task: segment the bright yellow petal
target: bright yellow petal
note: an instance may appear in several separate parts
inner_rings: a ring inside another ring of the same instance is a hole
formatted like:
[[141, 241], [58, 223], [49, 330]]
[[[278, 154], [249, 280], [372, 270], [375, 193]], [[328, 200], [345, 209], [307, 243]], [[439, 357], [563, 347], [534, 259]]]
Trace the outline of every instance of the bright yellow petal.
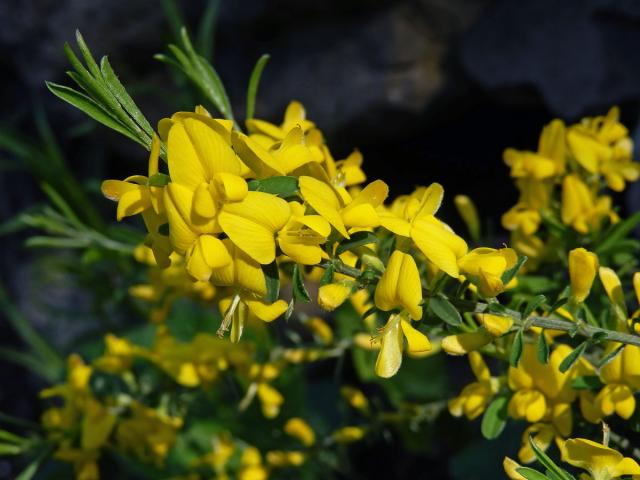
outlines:
[[341, 203], [335, 192], [330, 185], [311, 177], [303, 176], [299, 178], [299, 185], [301, 194], [305, 201], [320, 215], [324, 218], [345, 238], [349, 237], [340, 214]]
[[408, 310], [414, 320], [418, 320], [422, 318], [422, 308], [420, 304], [422, 301], [422, 288], [419, 274], [416, 263], [412, 256], [397, 250], [392, 253], [386, 269], [376, 287], [375, 294], [375, 305], [382, 310], [387, 311], [398, 307], [402, 307]]
[[375, 365], [375, 374], [383, 378], [389, 378], [396, 374], [399, 369], [402, 362], [402, 349], [403, 335], [400, 326], [400, 318], [397, 316], [392, 316], [387, 323], [380, 335], [381, 347]]
[[431, 345], [429, 340], [426, 335], [414, 328], [409, 321], [402, 319], [400, 323], [403, 334], [407, 341], [407, 349], [408, 353], [419, 353], [431, 351]]

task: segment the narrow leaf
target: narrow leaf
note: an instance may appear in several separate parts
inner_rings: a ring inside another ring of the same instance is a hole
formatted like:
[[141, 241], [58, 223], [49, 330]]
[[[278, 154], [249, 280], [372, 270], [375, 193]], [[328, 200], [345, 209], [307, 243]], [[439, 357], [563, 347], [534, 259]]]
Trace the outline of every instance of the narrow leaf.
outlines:
[[549, 346], [543, 331], [541, 331], [537, 342], [537, 357], [539, 362], [543, 364], [547, 364], [548, 363], [550, 351], [549, 350]]
[[593, 390], [601, 388], [603, 384], [598, 375], [586, 375], [577, 377], [571, 382], [571, 387], [578, 390]]
[[323, 286], [328, 284], [332, 282], [335, 268], [332, 264], [331, 264], [326, 267], [325, 271], [320, 280], [319, 285], [319, 286]]
[[293, 267], [292, 281], [294, 298], [301, 301], [307, 303], [311, 302], [311, 298], [305, 286], [303, 277], [299, 266], [296, 262]]
[[270, 57], [268, 54], [263, 54], [256, 63], [250, 77], [247, 91], [247, 95], [246, 118], [249, 119], [253, 118], [255, 110], [255, 105], [259, 84], [263, 70]]
[[603, 367], [612, 361], [623, 351], [626, 346], [625, 344], [622, 344], [601, 359], [597, 366], [597, 370]]
[[550, 480], [547, 476], [531, 468], [527, 467], [520, 467], [516, 469], [516, 472], [523, 476], [527, 480]]
[[277, 265], [275, 261], [268, 265], [263, 265], [262, 268], [265, 278], [267, 291], [265, 299], [268, 303], [273, 303], [278, 299], [279, 295], [280, 286], [279, 273]]
[[528, 302], [526, 307], [521, 318], [525, 320], [538, 308], [547, 300], [545, 295], [540, 294], [533, 298]]
[[511, 268], [507, 270], [502, 274], [501, 279], [503, 284], [507, 285], [517, 274], [525, 263], [529, 257], [523, 256], [519, 256], [517, 261], [515, 265]]
[[515, 368], [518, 364], [520, 360], [523, 350], [523, 333], [521, 329], [516, 332], [511, 347], [509, 360], [511, 366]]
[[537, 460], [548, 470], [562, 480], [575, 480], [572, 475], [569, 474], [556, 465], [539, 447], [536, 443], [532, 435], [529, 435], [529, 442], [533, 450]]
[[295, 196], [298, 192], [298, 180], [296, 177], [288, 176], [276, 176], [258, 180], [252, 180], [247, 184], [250, 191], [258, 191], [276, 195], [282, 198], [289, 198]]
[[589, 342], [588, 340], [583, 342], [579, 345], [568, 355], [564, 358], [559, 367], [560, 372], [564, 373], [568, 371], [575, 363], [584, 352]]

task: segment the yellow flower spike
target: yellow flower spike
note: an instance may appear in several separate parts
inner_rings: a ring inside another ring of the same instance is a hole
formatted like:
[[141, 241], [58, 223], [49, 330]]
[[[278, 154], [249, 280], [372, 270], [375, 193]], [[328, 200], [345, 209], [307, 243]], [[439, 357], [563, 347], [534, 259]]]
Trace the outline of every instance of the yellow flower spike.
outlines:
[[333, 311], [345, 302], [351, 295], [355, 287], [355, 282], [346, 280], [338, 282], [320, 286], [318, 293], [318, 303], [321, 308], [328, 311]]
[[621, 283], [619, 278], [613, 269], [606, 267], [600, 267], [598, 271], [599, 273], [599, 277], [608, 296], [614, 307], [615, 312], [619, 320], [626, 322], [628, 314]]
[[511, 480], [526, 480], [526, 478], [517, 472], [517, 468], [521, 468], [521, 465], [516, 462], [508, 457], [504, 457], [503, 464], [503, 468], [507, 476]]
[[454, 198], [454, 202], [460, 216], [463, 220], [468, 229], [472, 239], [476, 241], [480, 238], [480, 221], [476, 207], [471, 199], [465, 195], [456, 195]]
[[346, 399], [350, 406], [356, 409], [366, 413], [369, 411], [369, 403], [367, 398], [363, 392], [357, 388], [346, 385], [348, 386], [341, 387], [340, 392], [342, 396]]
[[581, 438], [567, 440], [561, 444], [561, 448], [562, 460], [571, 465], [582, 469], [588, 471], [593, 480], [610, 480], [626, 475], [640, 475], [640, 465], [633, 459], [629, 457], [625, 457], [620, 453], [608, 447], [593, 441]]
[[596, 254], [588, 251], [583, 248], [577, 248], [569, 251], [569, 271], [571, 290], [571, 294], [575, 301], [580, 303], [584, 301], [588, 296], [599, 266], [598, 258]]
[[275, 258], [275, 234], [288, 222], [290, 215], [290, 208], [286, 201], [273, 195], [262, 192], [248, 192], [247, 196], [240, 202], [224, 204], [218, 218], [221, 227], [231, 240], [235, 244], [257, 262], [263, 264], [270, 264]]
[[397, 308], [402, 308], [406, 309], [414, 320], [418, 320], [422, 318], [422, 308], [420, 305], [422, 301], [422, 287], [419, 272], [416, 263], [412, 256], [396, 249], [390, 257], [385, 271], [376, 286], [374, 298], [376, 306], [383, 311], [387, 311]]
[[480, 294], [485, 297], [494, 297], [503, 292], [506, 288], [501, 278], [502, 274], [507, 270], [513, 267], [517, 261], [517, 256], [516, 251], [510, 248], [496, 249], [482, 247], [475, 249], [468, 253], [458, 260], [458, 265], [462, 273], [471, 281], [475, 283]]
[[495, 337], [499, 337], [510, 331], [510, 330], [513, 325], [513, 319], [509, 317], [483, 313], [484, 314], [478, 314], [477, 318], [481, 324], [489, 333]]
[[409, 322], [401, 314], [391, 316], [380, 334], [380, 340], [381, 344], [380, 349], [375, 366], [375, 374], [383, 378], [389, 378], [397, 373], [402, 362], [403, 342], [403, 336], [407, 339], [408, 351], [416, 353], [429, 351], [431, 347], [429, 340], [424, 334], [413, 328]]
[[286, 422], [284, 428], [285, 433], [297, 439], [307, 447], [314, 445], [315, 441], [315, 433], [308, 423], [301, 418], [297, 417], [293, 417]]
[[345, 227], [340, 211], [343, 207], [342, 202], [333, 188], [329, 185], [312, 177], [304, 176], [299, 177], [299, 186], [301, 195], [308, 204], [320, 215], [324, 218], [345, 238], [350, 238]]
[[447, 353], [451, 355], [464, 355], [479, 349], [490, 343], [494, 338], [491, 333], [483, 329], [479, 329], [476, 331], [447, 336], [441, 340], [442, 349]]

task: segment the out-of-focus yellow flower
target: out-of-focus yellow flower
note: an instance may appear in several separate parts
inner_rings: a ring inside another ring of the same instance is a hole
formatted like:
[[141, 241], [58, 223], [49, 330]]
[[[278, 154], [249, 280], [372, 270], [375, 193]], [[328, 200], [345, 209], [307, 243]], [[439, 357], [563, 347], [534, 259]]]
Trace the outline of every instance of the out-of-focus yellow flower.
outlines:
[[333, 341], [333, 331], [328, 323], [319, 317], [313, 317], [309, 319], [303, 324], [324, 344], [329, 346]]
[[404, 347], [404, 337], [407, 341], [407, 350], [411, 353], [415, 353], [426, 352], [432, 349], [428, 337], [412, 326], [405, 313], [391, 316], [381, 331], [380, 336], [381, 347], [375, 365], [375, 372], [379, 377], [388, 378], [396, 374], [400, 367], [402, 360], [402, 354]]
[[284, 430], [287, 434], [297, 439], [307, 447], [314, 445], [315, 441], [315, 433], [308, 423], [301, 418], [297, 417], [292, 417], [285, 423]]
[[414, 320], [420, 320], [422, 317], [422, 308], [420, 305], [422, 301], [422, 288], [419, 271], [415, 262], [412, 256], [396, 249], [390, 257], [385, 271], [376, 286], [374, 299], [376, 305], [380, 310], [387, 311], [397, 308], [404, 308]]
[[303, 452], [295, 451], [288, 451], [274, 450], [266, 453], [266, 460], [269, 465], [275, 468], [298, 467], [304, 464], [306, 457]]
[[332, 437], [336, 443], [346, 444], [347, 443], [352, 443], [361, 440], [364, 436], [366, 432], [363, 427], [355, 426], [345, 426], [333, 432]]
[[239, 480], [267, 480], [269, 472], [262, 462], [262, 457], [259, 450], [253, 446], [249, 446], [243, 450], [240, 460], [241, 467], [238, 476]]
[[563, 461], [571, 465], [587, 471], [593, 480], [610, 480], [622, 477], [622, 476], [631, 475], [636, 479], [636, 475], [640, 475], [640, 465], [633, 459], [629, 457], [624, 457], [621, 453], [606, 446], [590, 440], [581, 438], [567, 440], [560, 444], [560, 448]]
[[611, 301], [616, 318], [623, 324], [626, 322], [628, 316], [627, 309], [621, 282], [614, 270], [608, 267], [599, 267], [598, 273], [600, 279], [610, 301]]
[[460, 216], [463, 220], [473, 240], [478, 241], [480, 237], [480, 222], [477, 210], [472, 200], [467, 195], [458, 195], [454, 197], [454, 202]]
[[609, 218], [611, 222], [618, 222], [618, 215], [612, 210], [612, 199], [608, 196], [596, 196], [576, 173], [565, 176], [562, 185], [562, 196], [561, 217], [564, 224], [570, 226], [579, 233], [584, 234], [596, 231], [600, 229], [604, 219]]
[[139, 349], [127, 340], [123, 338], [119, 338], [112, 334], [105, 335], [105, 354], [95, 360], [93, 364], [95, 368], [109, 373], [116, 374], [129, 370], [132, 364], [134, 357]]
[[583, 248], [577, 248], [569, 251], [569, 273], [572, 298], [577, 302], [583, 302], [589, 294], [592, 285], [599, 266], [598, 258], [596, 254], [588, 251]]
[[252, 383], [250, 385], [246, 395], [239, 406], [241, 410], [246, 409], [256, 395], [259, 399], [263, 415], [267, 418], [274, 418], [279, 415], [281, 406], [284, 402], [284, 396], [268, 383], [279, 377], [280, 369], [275, 363], [266, 363], [264, 364], [252, 364], [249, 370], [248, 376]]
[[471, 352], [468, 357], [471, 368], [477, 380], [477, 381], [465, 386], [458, 397], [451, 399], [448, 404], [449, 411], [453, 416], [458, 417], [465, 415], [469, 420], [473, 420], [482, 414], [493, 396], [497, 392], [499, 384], [497, 378], [492, 377], [490, 372], [480, 353], [476, 352]]
[[501, 278], [505, 271], [515, 266], [517, 259], [516, 251], [510, 248], [496, 249], [481, 247], [483, 248], [477, 248], [468, 253], [458, 260], [458, 264], [461, 272], [473, 283], [478, 287], [478, 292], [485, 297], [494, 297], [503, 292], [507, 286], [503, 283]]
[[369, 403], [367, 398], [363, 392], [357, 388], [346, 385], [340, 388], [341, 395], [346, 399], [350, 406], [365, 413], [369, 412]]
[[226, 468], [236, 449], [233, 439], [227, 432], [223, 432], [214, 436], [212, 442], [212, 451], [204, 456], [199, 458], [195, 463], [196, 466], [203, 465], [208, 465], [213, 469], [216, 474], [216, 478], [226, 478]]
[[183, 424], [182, 419], [168, 416], [134, 401], [130, 404], [131, 417], [122, 420], [118, 425], [116, 433], [116, 440], [118, 448], [124, 452], [131, 453], [140, 460], [146, 463], [152, 464], [159, 468], [163, 466], [166, 457], [176, 440], [176, 434]]

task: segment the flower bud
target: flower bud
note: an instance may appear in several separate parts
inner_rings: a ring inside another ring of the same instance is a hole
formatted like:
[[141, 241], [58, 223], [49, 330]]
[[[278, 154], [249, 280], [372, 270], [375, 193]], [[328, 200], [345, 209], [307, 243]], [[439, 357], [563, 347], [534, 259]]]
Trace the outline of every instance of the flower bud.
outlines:
[[464, 222], [468, 229], [472, 239], [476, 241], [480, 238], [480, 223], [476, 207], [470, 198], [465, 195], [458, 195], [454, 198], [454, 202], [460, 216]]
[[569, 254], [569, 270], [571, 294], [574, 299], [578, 302], [583, 302], [589, 294], [593, 282], [598, 269], [598, 259], [595, 253], [590, 252], [583, 248], [575, 248]]

